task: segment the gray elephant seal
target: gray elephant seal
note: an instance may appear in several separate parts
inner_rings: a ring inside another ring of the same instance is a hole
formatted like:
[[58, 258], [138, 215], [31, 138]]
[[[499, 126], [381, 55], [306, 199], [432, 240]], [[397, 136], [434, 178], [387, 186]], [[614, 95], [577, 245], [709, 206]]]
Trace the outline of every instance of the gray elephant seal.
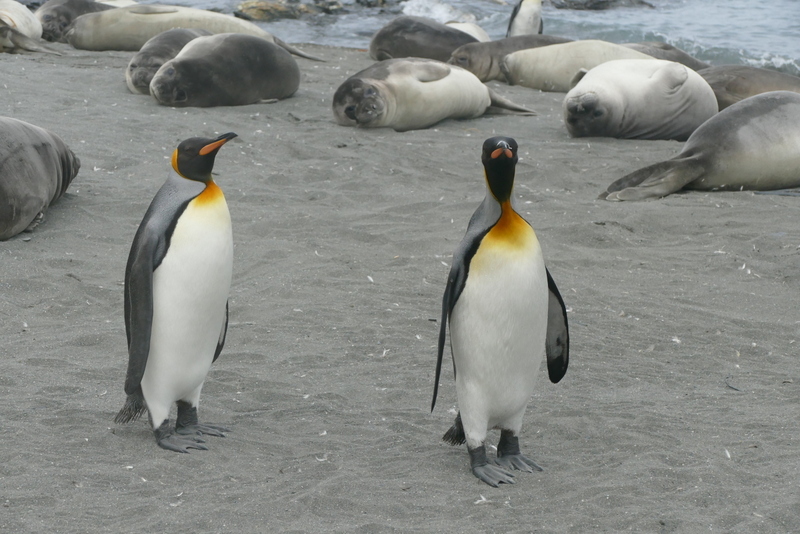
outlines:
[[34, 16], [42, 23], [42, 39], [53, 42], [66, 42], [63, 35], [76, 18], [85, 14], [114, 9], [114, 6], [92, 0], [48, 0], [34, 12]]
[[723, 65], [706, 68], [698, 72], [711, 86], [717, 98], [720, 111], [741, 100], [762, 93], [772, 91], [790, 91], [800, 93], [800, 77], [791, 75], [768, 69], [741, 65]]
[[267, 100], [288, 98], [299, 88], [300, 74], [296, 61], [286, 50], [262, 38], [244, 34], [226, 33], [197, 38], [188, 43], [175, 58], [163, 64], [151, 81], [150, 92], [160, 104], [178, 107], [204, 107], [245, 105]]
[[80, 161], [67, 146], [60, 137], [46, 130], [28, 123], [7, 117], [0, 117], [0, 160], [3, 164], [0, 168], [0, 240], [6, 240], [21, 232], [38, 224], [43, 216], [44, 210], [64, 193], [80, 169]]
[[509, 84], [520, 85], [544, 91], [567, 92], [571, 87], [572, 78], [582, 69], [589, 70], [607, 61], [618, 59], [653, 59], [652, 57], [623, 46], [599, 40], [582, 40], [517, 51], [504, 57], [501, 61], [500, 68]]
[[461, 67], [473, 73], [482, 81], [498, 80], [505, 81], [505, 77], [501, 71], [500, 66], [502, 59], [509, 54], [521, 50], [571, 42], [571, 39], [555, 36], [534, 34], [536, 35], [522, 35], [488, 42], [470, 43], [461, 46], [452, 52], [448, 63]]
[[520, 0], [513, 9], [509, 22], [506, 35], [507, 38], [522, 35], [541, 34], [543, 30], [542, 9], [542, 0]]
[[697, 59], [680, 49], [666, 43], [647, 41], [649, 42], [631, 43], [625, 43], [621, 45], [643, 53], [658, 59], [668, 60], [683, 64], [693, 70], [697, 71], [709, 67], [710, 65]]
[[369, 50], [371, 59], [378, 61], [396, 58], [417, 57], [447, 61], [453, 51], [460, 46], [468, 43], [479, 42], [476, 38], [462, 31], [428, 18], [411, 16], [401, 16], [394, 19], [374, 34], [371, 40]]
[[344, 126], [377, 127], [390, 127], [398, 131], [427, 128], [445, 119], [468, 119], [483, 115], [487, 110], [534, 114], [532, 111], [508, 101], [492, 91], [472, 74], [466, 70], [434, 60], [418, 58], [407, 58], [382, 61], [357, 73], [346, 80], [337, 90], [333, 99], [333, 111], [336, 122]]
[[84, 15], [76, 19], [65, 35], [67, 41], [77, 49], [101, 51], [106, 50], [137, 51], [151, 38], [167, 30], [174, 28], [194, 28], [206, 30], [213, 34], [224, 33], [237, 33], [257, 36], [274, 43], [295, 55], [309, 59], [323, 61], [289, 45], [252, 23], [229, 15], [198, 9], [177, 6], [159, 5], [134, 5]]
[[800, 93], [780, 91], [760, 94], [741, 101], [720, 112], [698, 128], [689, 138], [680, 153], [674, 158], [642, 168], [615, 181], [600, 197], [609, 200], [639, 200], [662, 197], [682, 189], [711, 191], [774, 190], [800, 186]]
[[585, 137], [594, 136], [636, 139], [669, 139], [684, 141], [702, 124], [718, 112], [717, 101], [711, 88], [699, 74], [685, 66], [671, 61], [652, 59], [611, 60], [590, 70], [582, 76], [576, 75], [577, 83], [567, 94], [563, 102], [563, 114], [566, 127], [572, 137]]
[[139, 52], [135, 54], [127, 66], [125, 74], [127, 86], [132, 93], [150, 95], [150, 83], [154, 75], [164, 63], [176, 57], [186, 44], [198, 37], [212, 35], [208, 30], [180, 28], [175, 28], [161, 33], [147, 41], [142, 47]]

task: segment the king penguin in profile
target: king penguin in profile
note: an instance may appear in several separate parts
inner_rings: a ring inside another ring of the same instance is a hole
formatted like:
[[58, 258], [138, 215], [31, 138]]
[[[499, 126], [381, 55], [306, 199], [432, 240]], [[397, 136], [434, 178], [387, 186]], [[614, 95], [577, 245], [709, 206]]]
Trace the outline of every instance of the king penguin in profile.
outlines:
[[[533, 461], [521, 454], [518, 439], [525, 410], [533, 391], [542, 360], [546, 354], [549, 377], [553, 383], [559, 382], [566, 372], [568, 364], [569, 336], [566, 309], [557, 287], [545, 265], [541, 248], [533, 228], [513, 208], [512, 195], [518, 152], [517, 141], [508, 137], [493, 137], [484, 142], [482, 154], [487, 190], [486, 197], [471, 217], [465, 236], [454, 253], [452, 265], [444, 292], [433, 397], [431, 411], [435, 407], [448, 325], [459, 409], [454, 424], [442, 439], [454, 445], [467, 444], [473, 474], [491, 486], [514, 482], [513, 469], [529, 472], [542, 469]], [[485, 441], [488, 429], [500, 429], [500, 438], [494, 463], [487, 458]]]
[[[126, 267], [124, 297], [124, 311], [129, 357], [125, 389], [127, 399], [114, 422], [126, 423], [136, 419], [147, 409], [157, 443], [162, 448], [178, 452], [187, 452], [191, 449], [207, 449], [201, 435], [224, 436], [225, 427], [199, 423], [197, 411], [201, 390], [209, 369], [223, 348], [228, 324], [228, 299], [232, 275], [233, 247], [231, 219], [223, 193], [211, 177], [215, 158], [220, 148], [237, 134], [227, 133], [215, 138], [191, 138], [181, 142], [172, 155], [172, 171], [148, 208], [134, 238]], [[172, 404], [177, 402], [177, 419], [174, 429], [170, 426], [169, 417]]]

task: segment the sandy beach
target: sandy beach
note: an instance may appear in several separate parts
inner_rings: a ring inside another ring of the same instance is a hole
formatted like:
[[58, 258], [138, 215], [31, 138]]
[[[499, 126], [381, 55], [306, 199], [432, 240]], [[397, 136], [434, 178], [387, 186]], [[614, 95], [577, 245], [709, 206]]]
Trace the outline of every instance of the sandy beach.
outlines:
[[[372, 63], [365, 50], [301, 46], [327, 63], [298, 60], [303, 78], [296, 96], [277, 103], [237, 107], [173, 109], [127, 91], [123, 71], [133, 53], [81, 51], [54, 44], [64, 55], [26, 54], [0, 56], [0, 114], [30, 122], [59, 134], [83, 162], [79, 175], [36, 230], [0, 244], [0, 326], [3, 360], [0, 380], [0, 531], [9, 533], [150, 532], [685, 532], [784, 533], [800, 529], [800, 470], [798, 349], [800, 268], [797, 197], [735, 193], [679, 193], [657, 201], [618, 204], [595, 199], [608, 184], [629, 172], [679, 153], [681, 142], [569, 138], [561, 118], [562, 95], [491, 83], [505, 98], [538, 111], [538, 116], [486, 116], [404, 133], [337, 126], [329, 103], [342, 80]], [[455, 415], [456, 397], [448, 358], [435, 412], [430, 413], [441, 297], [453, 251], [485, 191], [479, 148], [492, 135], [512, 135], [521, 146], [516, 185], [517, 208], [534, 226], [570, 314], [571, 365], [562, 383], [550, 384], [544, 366], [520, 438], [523, 451], [545, 468], [542, 473], [516, 475], [517, 484], [491, 488], [471, 475], [467, 450], [440, 441]], [[226, 438], [207, 438], [208, 450], [179, 455], [158, 448], [146, 420], [119, 427], [112, 420], [124, 401], [123, 384], [127, 360], [123, 313], [123, 278], [129, 246], [144, 212], [169, 171], [169, 156], [182, 139], [228, 132], [240, 135], [219, 151], [215, 180], [225, 192], [234, 223], [234, 268], [227, 346], [207, 377], [200, 406], [200, 419], [232, 428]]]

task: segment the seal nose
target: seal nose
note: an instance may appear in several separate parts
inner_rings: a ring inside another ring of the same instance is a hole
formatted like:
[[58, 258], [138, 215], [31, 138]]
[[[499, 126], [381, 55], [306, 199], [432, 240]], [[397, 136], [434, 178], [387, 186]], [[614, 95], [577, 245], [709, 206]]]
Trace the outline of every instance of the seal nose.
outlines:
[[592, 114], [597, 107], [599, 100], [597, 96], [593, 93], [585, 93], [568, 99], [567, 98], [566, 106], [567, 110], [570, 115], [581, 116]]

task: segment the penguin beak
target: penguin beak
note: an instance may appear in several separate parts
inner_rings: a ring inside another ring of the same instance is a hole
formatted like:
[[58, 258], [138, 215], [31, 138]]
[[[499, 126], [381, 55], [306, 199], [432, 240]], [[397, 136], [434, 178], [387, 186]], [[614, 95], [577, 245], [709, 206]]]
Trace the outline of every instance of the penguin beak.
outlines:
[[505, 155], [505, 157], [510, 159], [513, 158], [513, 153], [509, 145], [505, 142], [501, 141], [496, 149], [491, 153], [490, 157], [493, 159], [498, 159], [501, 155]]
[[237, 137], [237, 134], [230, 132], [220, 136], [212, 142], [204, 146], [199, 150], [199, 154], [203, 156], [211, 153], [217, 150], [228, 141], [233, 138]]

